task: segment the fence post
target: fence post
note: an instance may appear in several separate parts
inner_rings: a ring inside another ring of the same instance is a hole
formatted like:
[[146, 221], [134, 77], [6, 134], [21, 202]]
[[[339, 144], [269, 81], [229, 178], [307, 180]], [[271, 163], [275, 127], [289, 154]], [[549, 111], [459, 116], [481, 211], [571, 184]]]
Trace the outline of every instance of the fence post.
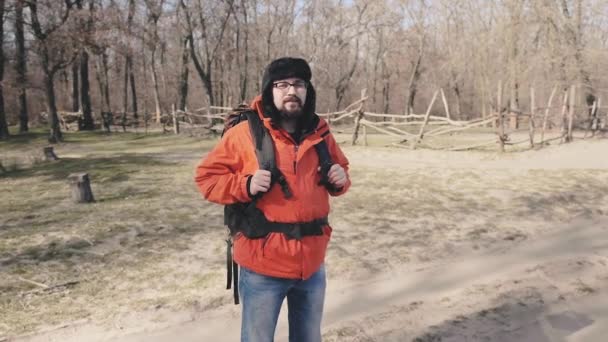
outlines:
[[561, 138], [560, 142], [564, 142], [566, 138], [567, 134], [567, 117], [568, 101], [569, 93], [568, 89], [565, 89], [564, 92], [562, 107], [560, 118], [561, 119], [560, 134]]
[[591, 134], [592, 138], [594, 136], [596, 131], [599, 127], [599, 118], [597, 114], [597, 100], [594, 100], [588, 115], [589, 121], [587, 128], [586, 132], [585, 130], [584, 138], [586, 138], [588, 134]]
[[451, 120], [451, 117], [447, 100], [443, 88], [441, 88], [441, 93], [444, 106], [446, 114], [446, 118], [449, 120]]
[[424, 121], [420, 129], [418, 136], [412, 141], [411, 146], [412, 149], [415, 149], [418, 142], [423, 139], [424, 130], [429, 121], [430, 113], [439, 92], [440, 91], [435, 91], [435, 92], [431, 101], [426, 111]]
[[172, 107], [172, 116], [174, 128], [174, 132], [175, 134], [179, 134], [179, 122], [177, 118], [177, 114], [175, 108], [175, 104], [173, 104]]
[[355, 119], [355, 125], [353, 134], [352, 139], [352, 143], [351, 143], [353, 146], [357, 144], [356, 143], [358, 138], [358, 133], [360, 125], [360, 122], [364, 115], [364, 106], [365, 100], [364, 100], [366, 93], [366, 89], [361, 90], [361, 96], [362, 102], [360, 106], [360, 108], [356, 118]]
[[[608, 119], [608, 110], [606, 113], [606, 118], [603, 120], [599, 119], [601, 120], [601, 128], [603, 131], [606, 127]], [[600, 115], [601, 107], [601, 98], [598, 98], [598, 104], [597, 106], [598, 116]]]
[[497, 129], [499, 148], [500, 153], [505, 152], [504, 144], [505, 140], [504, 124], [504, 120], [502, 110], [502, 81], [499, 81], [498, 87], [497, 98], [498, 122]]
[[534, 143], [535, 125], [534, 121], [536, 108], [535, 107], [535, 92], [533, 87], [531, 87], [530, 90], [531, 101], [531, 105], [529, 121], [529, 130], [530, 144], [530, 148], [533, 149], [534, 147]]
[[567, 131], [566, 142], [570, 142], [573, 140], [572, 127], [573, 129], [574, 108], [576, 104], [576, 87], [572, 84], [570, 91], [569, 111], [568, 118], [568, 126]]
[[351, 145], [355, 146], [358, 138], [358, 133], [360, 125], [360, 122], [363, 117], [364, 113], [362, 109], [360, 109], [355, 119], [355, 123], [354, 130], [352, 138], [352, 142]]
[[555, 94], [557, 90], [557, 86], [556, 84], [553, 88], [551, 93], [547, 104], [547, 108], [545, 108], [542, 125], [540, 142], [541, 146], [544, 145], [544, 136], [547, 125], [549, 111], [552, 105], [552, 102]]

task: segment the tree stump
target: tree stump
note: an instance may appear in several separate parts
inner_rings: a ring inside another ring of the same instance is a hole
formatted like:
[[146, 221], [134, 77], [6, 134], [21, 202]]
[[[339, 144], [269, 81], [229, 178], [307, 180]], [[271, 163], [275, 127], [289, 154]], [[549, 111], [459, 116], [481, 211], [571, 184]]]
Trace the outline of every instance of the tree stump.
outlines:
[[59, 159], [55, 153], [54, 152], [54, 147], [50, 146], [43, 148], [43, 152], [45, 157], [45, 160], [50, 161], [55, 161]]
[[103, 125], [107, 132], [110, 133], [111, 131], [110, 127], [113, 123], [114, 118], [112, 112], [101, 112], [101, 114]]
[[70, 174], [68, 177], [72, 193], [72, 199], [77, 203], [89, 203], [95, 201], [93, 195], [90, 184], [89, 174], [85, 173], [78, 173], [76, 174]]

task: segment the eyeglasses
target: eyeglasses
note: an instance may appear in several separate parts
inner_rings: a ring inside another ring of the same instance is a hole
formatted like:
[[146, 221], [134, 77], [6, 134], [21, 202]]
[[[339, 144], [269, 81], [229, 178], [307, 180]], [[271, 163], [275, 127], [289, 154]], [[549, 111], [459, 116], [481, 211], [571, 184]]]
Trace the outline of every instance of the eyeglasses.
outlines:
[[295, 90], [302, 90], [307, 88], [307, 82], [301, 81], [296, 81], [292, 83], [285, 81], [281, 81], [279, 82], [273, 83], [274, 87], [280, 90], [286, 91], [289, 87], [293, 86]]

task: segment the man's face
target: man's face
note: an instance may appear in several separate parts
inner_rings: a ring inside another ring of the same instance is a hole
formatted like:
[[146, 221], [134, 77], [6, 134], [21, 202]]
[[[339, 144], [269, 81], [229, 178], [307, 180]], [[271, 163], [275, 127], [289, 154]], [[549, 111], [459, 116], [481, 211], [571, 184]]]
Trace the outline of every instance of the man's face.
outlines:
[[296, 118], [302, 113], [303, 107], [306, 101], [307, 89], [307, 83], [303, 80], [299, 78], [289, 78], [275, 81], [272, 86], [273, 97], [273, 101], [276, 107], [282, 114], [285, 118]]

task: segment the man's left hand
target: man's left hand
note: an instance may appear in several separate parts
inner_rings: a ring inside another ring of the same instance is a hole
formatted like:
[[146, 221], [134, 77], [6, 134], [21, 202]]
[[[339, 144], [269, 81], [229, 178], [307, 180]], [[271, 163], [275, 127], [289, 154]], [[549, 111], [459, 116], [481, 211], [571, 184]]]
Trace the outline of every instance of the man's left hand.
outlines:
[[344, 169], [341, 165], [337, 164], [333, 164], [328, 173], [328, 178], [330, 183], [334, 185], [336, 188], [340, 188], [344, 187], [347, 181], [347, 177], [346, 173]]

